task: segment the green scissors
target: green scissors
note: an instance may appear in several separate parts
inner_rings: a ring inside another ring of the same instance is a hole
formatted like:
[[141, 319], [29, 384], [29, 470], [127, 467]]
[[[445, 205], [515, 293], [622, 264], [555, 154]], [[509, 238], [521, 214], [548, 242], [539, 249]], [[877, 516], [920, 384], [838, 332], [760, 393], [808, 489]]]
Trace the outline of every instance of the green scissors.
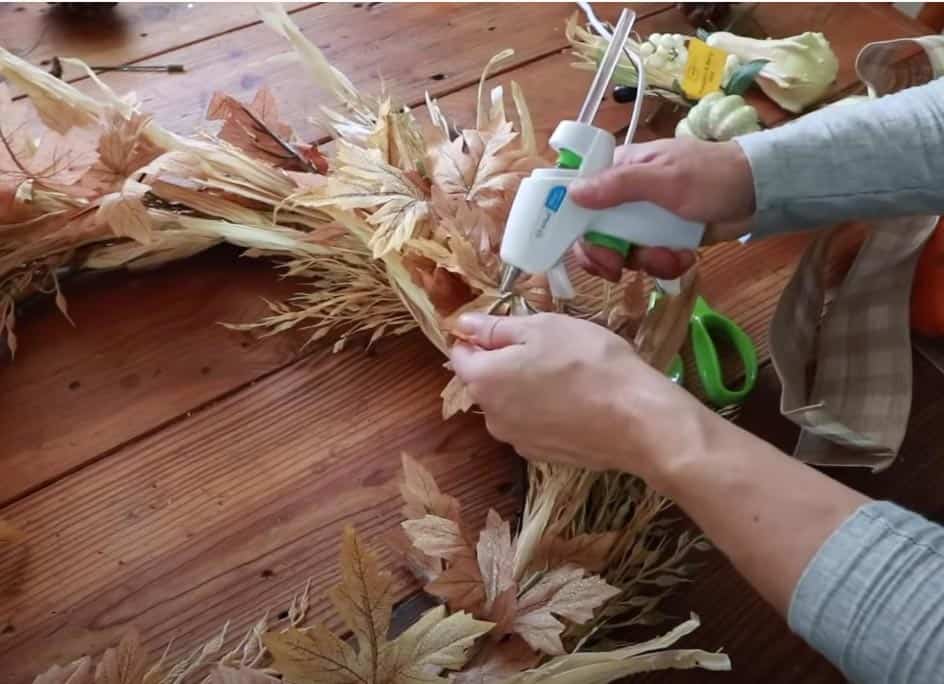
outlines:
[[[734, 322], [712, 309], [700, 295], [695, 302], [689, 325], [695, 364], [704, 393], [710, 403], [718, 408], [742, 403], [755, 385], [758, 371], [757, 352], [750, 337]], [[723, 339], [733, 346], [740, 359], [744, 369], [743, 381], [738, 388], [730, 388], [725, 384], [720, 360], [715, 341]], [[677, 355], [673, 359], [666, 373], [677, 384], [682, 384], [684, 371], [681, 357]], [[662, 294], [654, 290], [650, 300], [650, 309], [658, 300]]]

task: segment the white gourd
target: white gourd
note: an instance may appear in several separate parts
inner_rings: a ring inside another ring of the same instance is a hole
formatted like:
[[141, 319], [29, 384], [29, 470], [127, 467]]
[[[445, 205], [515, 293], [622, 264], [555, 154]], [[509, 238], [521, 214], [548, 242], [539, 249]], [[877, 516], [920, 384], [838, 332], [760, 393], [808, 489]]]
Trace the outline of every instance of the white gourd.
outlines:
[[757, 76], [756, 82], [766, 95], [788, 111], [798, 113], [821, 100], [838, 74], [838, 61], [823, 33], [807, 32], [796, 36], [780, 39], [757, 39], [740, 36], [727, 32], [716, 32], [709, 35], [706, 41], [709, 45], [735, 56], [742, 62], [757, 60], [768, 60]]
[[695, 137], [703, 140], [726, 141], [740, 135], [760, 130], [760, 126], [757, 111], [739, 95], [726, 95], [719, 91], [704, 96], [689, 112], [685, 119], [679, 122], [675, 132], [676, 137]]

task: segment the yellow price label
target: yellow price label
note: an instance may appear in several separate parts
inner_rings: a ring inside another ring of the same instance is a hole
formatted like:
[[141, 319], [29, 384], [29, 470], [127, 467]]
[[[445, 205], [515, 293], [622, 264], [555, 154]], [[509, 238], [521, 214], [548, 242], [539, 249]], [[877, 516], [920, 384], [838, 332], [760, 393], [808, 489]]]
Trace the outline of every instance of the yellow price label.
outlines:
[[719, 49], [710, 47], [704, 42], [693, 37], [688, 44], [688, 55], [681, 87], [684, 93], [688, 98], [697, 100], [709, 93], [720, 90], [723, 76], [727, 53]]

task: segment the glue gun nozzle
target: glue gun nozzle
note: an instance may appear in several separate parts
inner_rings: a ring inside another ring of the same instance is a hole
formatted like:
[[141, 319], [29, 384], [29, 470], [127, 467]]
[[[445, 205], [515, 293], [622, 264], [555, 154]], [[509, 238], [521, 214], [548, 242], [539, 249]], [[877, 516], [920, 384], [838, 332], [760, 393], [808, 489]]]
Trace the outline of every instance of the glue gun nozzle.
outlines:
[[503, 269], [500, 282], [499, 289], [502, 294], [508, 294], [512, 292], [515, 283], [523, 271], [511, 265], [506, 265]]

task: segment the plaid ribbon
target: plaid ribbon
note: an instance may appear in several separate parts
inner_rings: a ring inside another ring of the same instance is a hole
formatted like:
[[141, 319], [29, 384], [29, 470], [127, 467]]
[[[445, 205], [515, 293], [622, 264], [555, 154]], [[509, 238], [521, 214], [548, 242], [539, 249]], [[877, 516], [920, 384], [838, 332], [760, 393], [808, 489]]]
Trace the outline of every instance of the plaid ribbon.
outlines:
[[843, 234], [840, 228], [823, 233], [809, 247], [779, 301], [770, 328], [770, 355], [782, 384], [781, 413], [802, 428], [794, 456], [817, 465], [869, 466], [878, 471], [892, 462], [904, 438], [910, 410], [912, 390], [912, 362], [909, 325], [911, 285], [917, 260], [936, 223], [937, 217], [916, 217], [875, 223], [827, 310], [827, 271], [832, 243]]
[[[842, 228], [821, 233], [806, 251], [778, 303], [770, 328], [770, 356], [782, 384], [781, 413], [802, 428], [794, 453], [795, 457], [816, 465], [866, 466], [879, 471], [892, 463], [901, 445], [907, 427], [912, 395], [912, 365], [909, 304], [914, 273], [922, 248], [934, 229], [939, 217], [924, 216], [874, 222], [851, 267], [828, 305], [827, 271], [832, 246], [845, 234]], [[869, 44], [860, 52], [856, 62], [857, 72], [873, 96], [925, 82], [944, 73], [944, 37], [934, 36]], [[901, 60], [906, 51], [916, 52], [916, 45], [929, 56], [925, 67], [895, 67], [915, 60]]]
[[[872, 223], [868, 235], [827, 310], [827, 270], [831, 248], [843, 233], [842, 228], [824, 232], [807, 249], [777, 305], [770, 327], [770, 356], [783, 388], [780, 400], [780, 412], [802, 428], [793, 456], [817, 465], [866, 466], [878, 471], [890, 465], [901, 447], [908, 424], [912, 392], [910, 309], [911, 287], [920, 252], [938, 223], [938, 217], [920, 216]], [[944, 76], [944, 36], [921, 37], [866, 44], [856, 59], [856, 71], [873, 98]], [[912, 59], [923, 52], [927, 60]]]

